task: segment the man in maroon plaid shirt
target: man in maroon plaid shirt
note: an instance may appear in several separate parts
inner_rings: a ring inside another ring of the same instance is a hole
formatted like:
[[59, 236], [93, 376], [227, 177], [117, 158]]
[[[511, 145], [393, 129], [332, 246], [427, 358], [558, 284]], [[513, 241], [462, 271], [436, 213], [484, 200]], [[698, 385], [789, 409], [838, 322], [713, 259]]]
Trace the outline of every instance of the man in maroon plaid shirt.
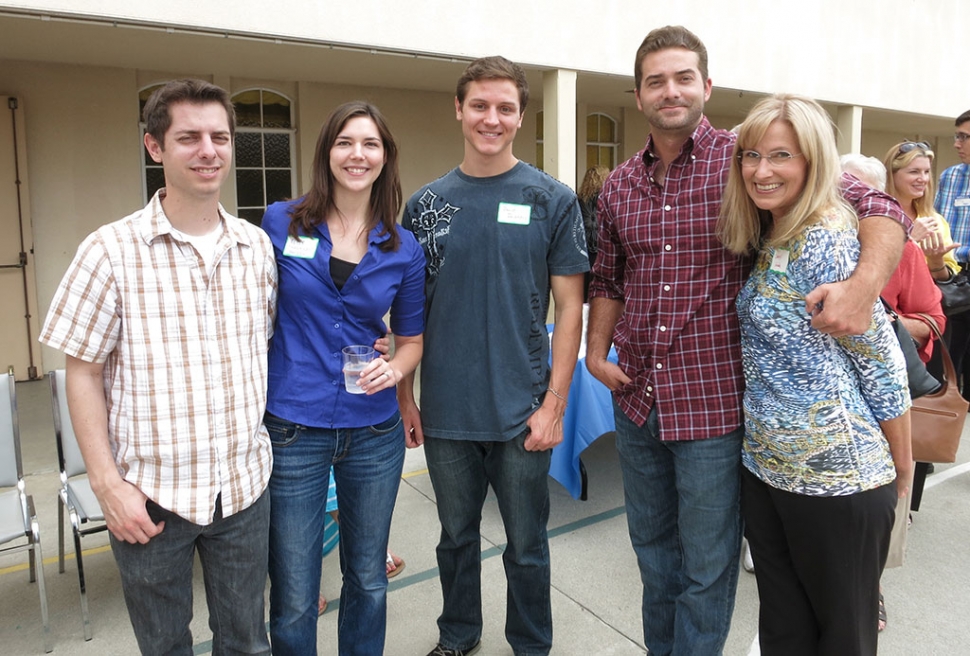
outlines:
[[[638, 50], [635, 63], [636, 101], [651, 127], [645, 148], [612, 172], [599, 197], [599, 252], [591, 283], [587, 365], [591, 373], [613, 391], [617, 449], [622, 469], [629, 529], [644, 587], [642, 607], [645, 643], [651, 654], [721, 654], [728, 633], [736, 589], [741, 532], [739, 506], [743, 379], [738, 321], [733, 303], [750, 270], [750, 262], [726, 252], [715, 236], [715, 226], [736, 140], [731, 132], [714, 129], [702, 113], [712, 88], [704, 44], [683, 26], [652, 30]], [[907, 220], [891, 198], [846, 178], [843, 193], [859, 214], [862, 252], [856, 272], [849, 280], [820, 287], [807, 296], [806, 315], [817, 329], [837, 336], [863, 332], [869, 325], [872, 305], [895, 267], [903, 246]], [[619, 365], [606, 361], [611, 342], [617, 345]]]

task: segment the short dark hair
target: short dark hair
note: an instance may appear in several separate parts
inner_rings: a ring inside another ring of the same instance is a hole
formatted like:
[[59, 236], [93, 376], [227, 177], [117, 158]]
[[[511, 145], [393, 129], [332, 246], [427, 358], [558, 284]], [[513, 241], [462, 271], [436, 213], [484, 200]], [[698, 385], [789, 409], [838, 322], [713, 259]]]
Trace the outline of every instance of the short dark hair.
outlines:
[[634, 70], [635, 74], [635, 88], [639, 90], [642, 79], [642, 61], [649, 54], [663, 50], [674, 48], [684, 48], [698, 55], [698, 68], [702, 78], [706, 81], [708, 77], [708, 56], [706, 47], [697, 36], [682, 26], [667, 26], [653, 30], [647, 35], [637, 51]]
[[955, 126], [959, 126], [966, 122], [970, 121], [970, 110], [967, 110], [958, 117], [955, 122]]
[[495, 79], [496, 80], [507, 79], [515, 83], [519, 94], [520, 115], [525, 109], [529, 99], [529, 87], [525, 72], [520, 66], [501, 56], [492, 56], [477, 59], [469, 64], [457, 82], [456, 96], [460, 105], [463, 105], [469, 84], [474, 81]]
[[146, 126], [146, 133], [152, 136], [160, 147], [164, 147], [164, 137], [171, 125], [170, 105], [183, 102], [198, 104], [214, 102], [219, 103], [226, 110], [231, 137], [235, 132], [235, 113], [228, 91], [216, 85], [199, 79], [178, 79], [167, 83], [153, 92], [148, 99], [143, 109], [143, 120]]
[[293, 208], [288, 233], [295, 237], [312, 234], [313, 229], [325, 221], [329, 211], [335, 208], [333, 194], [335, 182], [330, 163], [330, 153], [340, 133], [351, 119], [361, 117], [372, 119], [381, 138], [385, 156], [383, 169], [371, 188], [370, 201], [371, 219], [367, 225], [369, 231], [380, 223], [383, 229], [381, 233], [390, 237], [378, 247], [383, 251], [397, 251], [399, 244], [399, 236], [396, 229], [397, 216], [401, 209], [403, 197], [399, 173], [398, 147], [383, 115], [377, 107], [364, 101], [350, 101], [335, 108], [322, 126], [315, 149], [312, 167], [311, 186], [307, 193]]

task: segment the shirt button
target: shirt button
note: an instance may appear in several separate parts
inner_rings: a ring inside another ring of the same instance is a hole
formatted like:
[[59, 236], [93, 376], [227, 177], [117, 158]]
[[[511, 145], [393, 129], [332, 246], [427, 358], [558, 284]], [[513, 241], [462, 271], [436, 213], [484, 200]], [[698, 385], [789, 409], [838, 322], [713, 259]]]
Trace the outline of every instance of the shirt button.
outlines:
[[664, 291], [670, 291], [671, 287], [668, 285], [664, 285], [663, 288]]
[[662, 363], [657, 363], [656, 365], [656, 369], [662, 369], [663, 367]]
[[670, 251], [672, 248], [672, 246], [668, 244], [664, 246], [664, 250], [666, 251]]
[[338, 329], [340, 328], [340, 324], [339, 323], [335, 323], [334, 326], [334, 328]]
[[671, 206], [669, 205], [665, 205], [664, 208], [665, 211], [669, 211], [671, 210]]
[[652, 392], [653, 390], [652, 386], [647, 386], [646, 390], [648, 391], [646, 392]]
[[659, 330], [662, 332], [666, 332], [667, 328], [667, 327], [662, 325], [662, 326], [659, 327]]

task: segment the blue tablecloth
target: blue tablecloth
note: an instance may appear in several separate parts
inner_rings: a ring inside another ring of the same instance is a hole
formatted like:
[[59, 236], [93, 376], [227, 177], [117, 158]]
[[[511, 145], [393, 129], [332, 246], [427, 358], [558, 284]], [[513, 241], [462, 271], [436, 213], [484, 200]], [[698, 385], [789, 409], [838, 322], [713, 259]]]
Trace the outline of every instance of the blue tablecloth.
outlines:
[[[563, 420], [563, 442], [553, 450], [551, 458], [550, 475], [567, 489], [573, 498], [578, 499], [582, 493], [582, 479], [580, 471], [580, 455], [587, 447], [602, 435], [615, 430], [611, 393], [606, 387], [589, 373], [584, 358], [577, 362], [569, 392], [567, 408]], [[612, 347], [608, 359], [613, 362], [617, 362], [617, 353]]]

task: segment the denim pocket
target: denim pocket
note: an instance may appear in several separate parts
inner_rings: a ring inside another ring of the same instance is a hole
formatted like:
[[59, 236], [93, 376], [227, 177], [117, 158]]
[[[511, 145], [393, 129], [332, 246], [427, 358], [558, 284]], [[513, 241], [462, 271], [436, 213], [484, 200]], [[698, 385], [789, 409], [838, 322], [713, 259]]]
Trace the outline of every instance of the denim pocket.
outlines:
[[375, 425], [369, 426], [367, 430], [376, 435], [384, 435], [392, 432], [401, 424], [402, 420], [400, 413], [396, 410], [395, 413], [385, 421]]
[[271, 442], [274, 447], [286, 447], [296, 442], [303, 430], [302, 426], [296, 424], [267, 413], [265, 413], [263, 423], [266, 428], [270, 438]]

